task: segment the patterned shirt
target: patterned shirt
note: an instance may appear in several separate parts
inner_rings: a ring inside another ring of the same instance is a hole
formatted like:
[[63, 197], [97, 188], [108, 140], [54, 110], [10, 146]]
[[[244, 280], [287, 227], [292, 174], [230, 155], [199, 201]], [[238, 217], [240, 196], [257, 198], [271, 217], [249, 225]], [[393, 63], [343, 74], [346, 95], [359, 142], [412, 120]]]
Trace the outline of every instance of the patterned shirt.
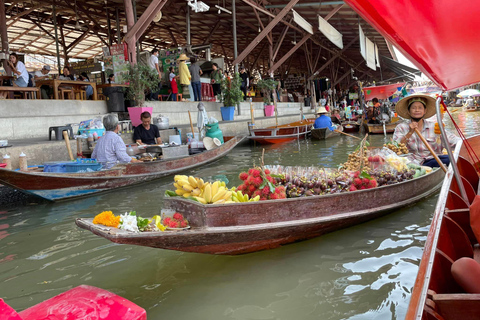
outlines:
[[[428, 159], [433, 157], [428, 149], [417, 134], [413, 133], [410, 138], [405, 142], [408, 149], [412, 154], [413, 159], [420, 163]], [[441, 142], [441, 138], [436, 135], [434, 131], [435, 125], [435, 121], [424, 120], [424, 124], [423, 128], [420, 132], [425, 139], [430, 145], [436, 154], [442, 154], [443, 147]], [[408, 133], [410, 129], [409, 125], [412, 120], [401, 123], [397, 125], [393, 136], [393, 140], [399, 143]], [[451, 145], [454, 146], [461, 139], [446, 129], [447, 138]]]
[[91, 157], [101, 163], [105, 169], [109, 169], [118, 163], [127, 163], [131, 162], [132, 158], [126, 153], [126, 146], [121, 137], [112, 131], [107, 131], [105, 135], [99, 139]]

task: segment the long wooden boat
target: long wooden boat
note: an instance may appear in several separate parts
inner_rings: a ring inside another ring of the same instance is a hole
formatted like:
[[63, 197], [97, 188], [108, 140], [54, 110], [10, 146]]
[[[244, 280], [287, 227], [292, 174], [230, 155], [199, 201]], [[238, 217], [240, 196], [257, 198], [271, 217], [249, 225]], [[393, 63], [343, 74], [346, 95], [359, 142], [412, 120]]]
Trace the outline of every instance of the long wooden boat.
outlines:
[[462, 110], [465, 112], [474, 112], [478, 110], [476, 106], [462, 106]]
[[0, 298], [0, 319], [20, 320], [59, 319], [79, 320], [92, 319], [115, 320], [147, 320], [146, 311], [142, 308], [130, 301], [106, 290], [86, 285], [81, 285], [24, 310], [18, 313]]
[[[336, 131], [333, 131], [327, 128], [317, 129], [313, 128], [315, 129], [311, 129], [311, 138], [314, 139], [321, 140], [325, 140], [332, 137], [341, 135], [340, 134], [340, 133]], [[339, 131], [342, 131], [343, 129], [340, 125], [339, 127]]]
[[[442, 320], [453, 319], [478, 319], [480, 310], [480, 294], [466, 294], [455, 281], [451, 273], [451, 267], [454, 261], [462, 257], [468, 257], [480, 262], [480, 248], [470, 226], [469, 206], [478, 193], [479, 183], [479, 176], [475, 169], [475, 160], [471, 159], [464, 145], [457, 147], [456, 153], [459, 157], [457, 163], [468, 198], [466, 202], [461, 196], [459, 189], [451, 167], [447, 173], [439, 197], [419, 268], [412, 295], [406, 319]], [[480, 135], [466, 139], [478, 155], [480, 152]]]
[[342, 121], [342, 123], [343, 131], [347, 133], [352, 133], [359, 132], [360, 128], [360, 123], [362, 122], [356, 121]]
[[249, 139], [258, 142], [262, 144], [272, 144], [283, 143], [295, 140], [305, 136], [310, 133], [313, 124], [315, 120], [309, 119], [305, 120], [291, 123], [279, 126], [275, 126], [259, 129], [249, 129], [250, 133]]
[[211, 162], [224, 156], [229, 152], [239, 143], [245, 138], [243, 137], [234, 137], [218, 147], [208, 151], [186, 157], [168, 160], [118, 165], [111, 169], [102, 171], [81, 173], [63, 173], [25, 172], [8, 170], [0, 168], [0, 183], [40, 197], [52, 201], [68, 199], [89, 195], [146, 182], [173, 174]]
[[[189, 252], [230, 255], [244, 254], [278, 247], [287, 244], [316, 237], [326, 233], [361, 223], [381, 216], [391, 211], [416, 202], [432, 194], [439, 188], [444, 176], [443, 170], [436, 169], [431, 173], [413, 180], [376, 188], [328, 195], [230, 204], [206, 205], [179, 197], [165, 198], [164, 208], [182, 212], [192, 228], [186, 231], [133, 233], [113, 228], [94, 225], [91, 219], [77, 219], [76, 224], [80, 227], [88, 230], [115, 243], [145, 246]], [[359, 201], [359, 199], [371, 199], [371, 201]]]
[[[383, 124], [371, 124], [366, 121], [365, 120], [363, 124], [364, 126], [366, 131], [370, 134], [384, 134], [384, 128]], [[398, 122], [394, 122], [385, 124], [385, 132], [388, 133], [392, 133], [394, 132], [396, 127], [400, 122], [396, 121]]]

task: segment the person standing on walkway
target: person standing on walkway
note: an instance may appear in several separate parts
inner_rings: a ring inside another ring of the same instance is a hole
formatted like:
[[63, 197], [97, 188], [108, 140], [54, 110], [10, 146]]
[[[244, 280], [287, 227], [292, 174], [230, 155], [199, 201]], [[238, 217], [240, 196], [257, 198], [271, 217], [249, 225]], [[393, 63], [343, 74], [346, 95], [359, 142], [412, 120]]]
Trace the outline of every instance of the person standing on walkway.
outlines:
[[241, 84], [241, 91], [243, 92], [244, 96], [244, 100], [248, 99], [247, 98], [247, 92], [249, 85], [249, 77], [244, 66], [242, 66], [240, 70], [240, 77], [242, 81]]
[[189, 59], [186, 55], [187, 54], [181, 54], [178, 59], [179, 74], [181, 87], [182, 87], [182, 95], [183, 99], [188, 100], [190, 100], [191, 95], [190, 94], [189, 87], [191, 79], [191, 75], [186, 63]]
[[210, 75], [213, 92], [214, 98], [215, 96], [216, 101], [218, 101], [218, 97], [221, 93], [221, 86], [222, 75], [221, 71], [220, 71], [217, 63], [213, 63], [212, 66], [213, 70], [211, 74]]
[[[157, 73], [158, 73], [159, 80], [161, 81], [162, 77], [161, 71], [160, 70], [158, 56], [159, 52], [158, 49], [154, 49], [151, 51], [151, 55], [148, 61], [148, 63], [149, 67]], [[158, 100], [158, 94], [160, 93], [161, 87], [161, 82], [159, 82], [158, 88], [150, 88], [150, 93], [148, 96], [149, 100]]]
[[190, 60], [191, 64], [189, 68], [189, 71], [191, 75], [191, 84], [193, 91], [194, 97], [194, 101], [201, 101], [201, 86], [200, 77], [203, 73], [200, 67], [196, 62], [196, 58], [191, 56]]

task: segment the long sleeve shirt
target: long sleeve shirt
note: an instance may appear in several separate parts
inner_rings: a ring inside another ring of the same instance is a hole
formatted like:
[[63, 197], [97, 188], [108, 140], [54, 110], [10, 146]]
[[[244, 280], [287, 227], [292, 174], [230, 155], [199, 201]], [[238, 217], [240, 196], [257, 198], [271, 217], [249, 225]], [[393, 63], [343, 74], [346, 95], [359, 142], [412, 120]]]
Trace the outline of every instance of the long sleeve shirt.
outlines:
[[182, 60], [179, 64], [179, 68], [180, 84], [183, 85], [190, 85], [191, 74], [185, 62], [183, 61]]
[[[420, 163], [424, 162], [425, 160], [433, 157], [428, 149], [415, 132], [406, 142], [406, 145], [414, 160]], [[419, 130], [422, 135], [430, 145], [436, 154], [442, 154], [443, 146], [434, 131], [435, 126], [435, 122], [426, 120], [423, 120], [424, 125], [421, 131]], [[412, 120], [404, 122], [397, 125], [393, 136], [393, 140], [400, 143], [403, 138], [407, 135], [410, 129], [409, 125]], [[454, 146], [461, 138], [446, 130], [448, 140], [451, 146]]]
[[126, 152], [126, 146], [121, 137], [112, 131], [107, 131], [105, 135], [99, 139], [91, 157], [101, 163], [105, 169], [109, 169], [118, 163], [128, 163], [132, 161], [132, 159]]

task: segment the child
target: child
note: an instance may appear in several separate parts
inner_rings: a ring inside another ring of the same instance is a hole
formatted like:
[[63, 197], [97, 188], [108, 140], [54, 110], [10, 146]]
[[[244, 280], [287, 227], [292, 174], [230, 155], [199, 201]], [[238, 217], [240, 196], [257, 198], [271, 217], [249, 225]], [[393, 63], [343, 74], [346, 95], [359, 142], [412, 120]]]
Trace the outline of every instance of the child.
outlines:
[[170, 67], [169, 70], [169, 78], [171, 86], [172, 97], [172, 101], [177, 101], [178, 88], [177, 85], [176, 80], [176, 76], [174, 73], [174, 67]]

